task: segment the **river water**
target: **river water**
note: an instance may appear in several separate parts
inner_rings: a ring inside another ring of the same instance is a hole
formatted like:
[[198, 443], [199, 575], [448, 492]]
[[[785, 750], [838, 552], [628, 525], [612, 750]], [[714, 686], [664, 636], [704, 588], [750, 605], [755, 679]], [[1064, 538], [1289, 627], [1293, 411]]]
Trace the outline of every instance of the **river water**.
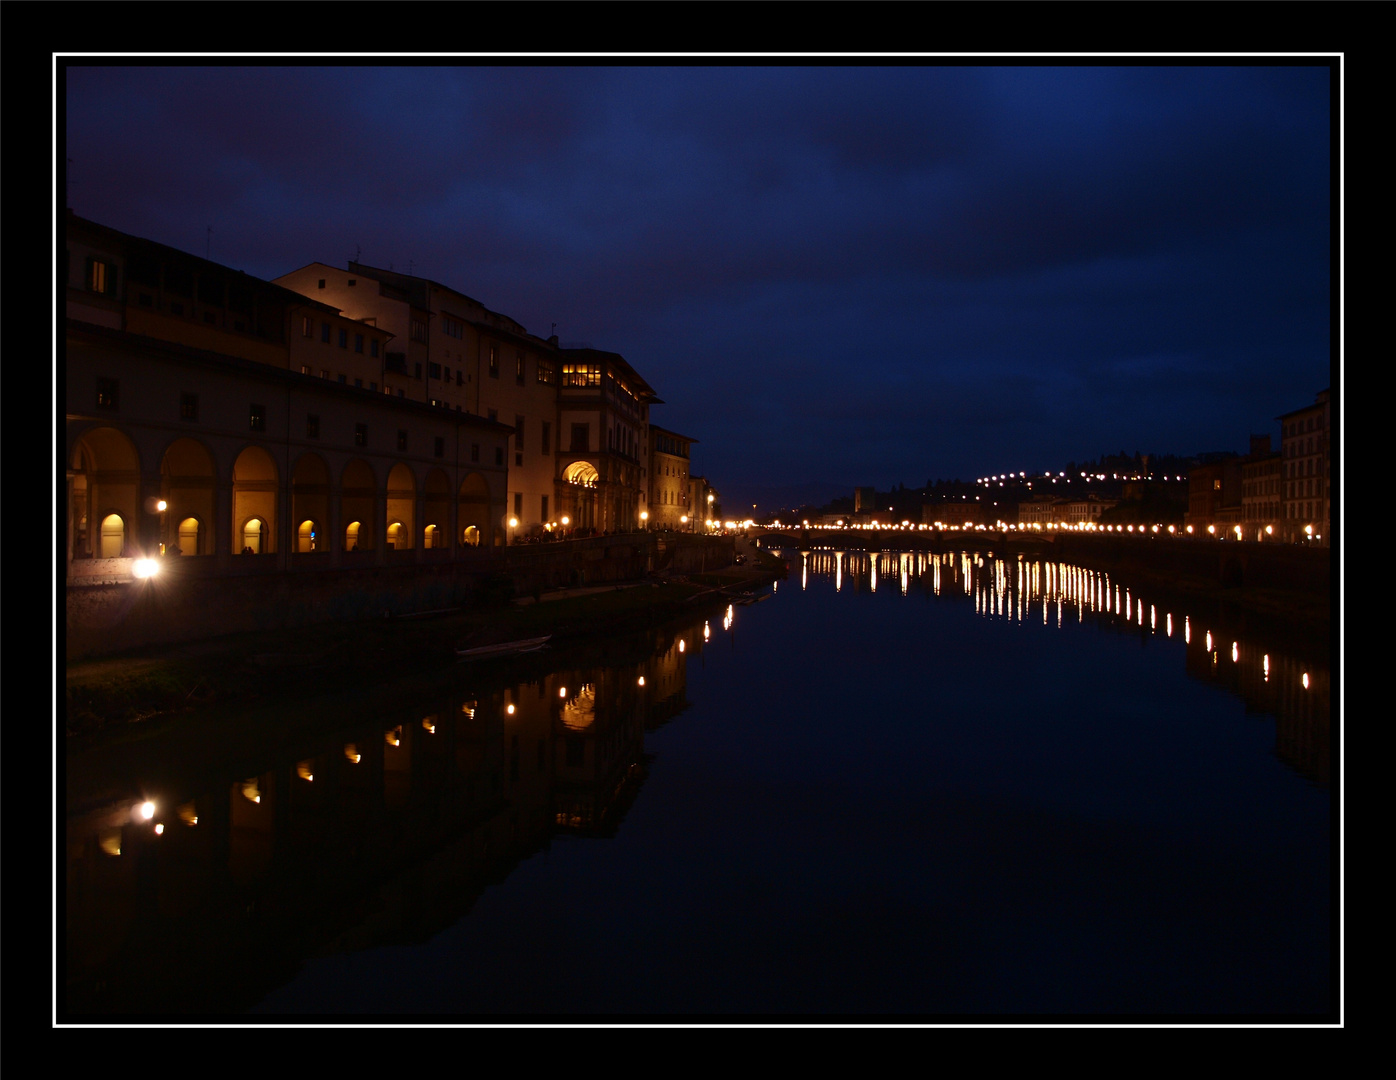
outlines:
[[248, 1021], [417, 1017], [446, 1022], [667, 1017], [729, 1019], [1323, 1018], [1332, 1009], [1335, 938], [1327, 646], [1249, 621], [1244, 634], [1083, 568], [1008, 555], [788, 551], [791, 575], [762, 596], [614, 646], [602, 662], [571, 666], [540, 653], [510, 667], [467, 665], [452, 696], [412, 702], [283, 759], [241, 763], [153, 794], [150, 820], [125, 805], [68, 825], [64, 1000], [75, 1017], [240, 1017]]

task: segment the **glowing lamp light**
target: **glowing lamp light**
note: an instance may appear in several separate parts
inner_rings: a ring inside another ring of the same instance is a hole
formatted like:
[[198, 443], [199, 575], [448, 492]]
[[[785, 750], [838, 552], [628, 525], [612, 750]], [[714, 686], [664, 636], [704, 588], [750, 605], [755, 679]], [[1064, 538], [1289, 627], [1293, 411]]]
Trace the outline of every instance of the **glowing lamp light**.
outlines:
[[355, 764], [359, 763], [361, 759], [361, 754], [354, 743], [350, 743], [345, 745], [344, 752], [345, 756], [348, 761]]
[[1266, 535], [1273, 535], [1273, 526], [1267, 525], [1264, 530]]
[[139, 805], [138, 810], [139, 816], [144, 820], [151, 820], [155, 813], [156, 808], [154, 803], [150, 801], [146, 801]]
[[304, 761], [297, 764], [297, 776], [309, 782], [313, 782], [313, 775], [312, 762], [308, 761]]
[[570, 518], [565, 515], [561, 517], [561, 525], [566, 526], [570, 524]]
[[565, 698], [567, 692], [565, 686], [559, 688], [559, 698]]
[[645, 679], [642, 675], [638, 679], [638, 686], [645, 686]]
[[159, 569], [158, 564], [155, 560], [147, 558], [136, 559], [131, 570], [137, 579], [147, 579], [156, 575]]
[[510, 516], [508, 524], [510, 528], [516, 528], [518, 525], [518, 518]]
[[639, 516], [642, 522], [647, 520], [649, 516], [647, 511], [641, 511]]
[[435, 725], [430, 718], [424, 718], [422, 721], [422, 727], [430, 734], [435, 734]]
[[683, 653], [685, 650], [685, 641], [682, 639], [680, 639], [678, 645], [680, 653]]
[[1194, 530], [1192, 525], [1186, 526], [1186, 531], [1188, 534], [1192, 534]]
[[159, 823], [154, 826], [154, 831], [156, 835], [162, 835], [164, 831], [164, 827], [163, 823]]
[[1307, 673], [1308, 672], [1304, 672], [1301, 679], [1303, 687], [1307, 690], [1309, 687], [1309, 677]]
[[515, 705], [513, 704], [508, 704], [506, 707], [506, 715], [514, 715], [516, 710]]
[[156, 506], [157, 511], [164, 512], [167, 508], [167, 502], [162, 499], [157, 501]]
[[681, 515], [681, 523], [685, 524], [689, 521], [687, 515]]
[[1216, 530], [1214, 525], [1209, 525], [1206, 530], [1211, 534], [1215, 535]]

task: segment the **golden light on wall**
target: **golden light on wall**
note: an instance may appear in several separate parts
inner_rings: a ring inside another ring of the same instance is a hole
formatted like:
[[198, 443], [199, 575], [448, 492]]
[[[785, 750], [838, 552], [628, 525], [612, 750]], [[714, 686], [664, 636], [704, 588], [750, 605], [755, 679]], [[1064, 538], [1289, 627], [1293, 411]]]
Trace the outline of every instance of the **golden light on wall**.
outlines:
[[384, 736], [386, 744], [393, 747], [401, 746], [402, 732], [401, 724], [385, 731]]
[[361, 754], [355, 743], [347, 743], [344, 748], [344, 754], [346, 759], [351, 763], [358, 764], [361, 759]]
[[313, 763], [310, 759], [297, 764], [296, 771], [298, 777], [309, 782], [313, 782], [314, 777], [313, 772]]
[[245, 799], [256, 804], [260, 804], [261, 796], [257, 778], [246, 780], [241, 784], [241, 793]]
[[178, 816], [186, 825], [193, 826], [198, 824], [198, 818], [195, 803], [189, 802], [180, 806], [177, 811]]

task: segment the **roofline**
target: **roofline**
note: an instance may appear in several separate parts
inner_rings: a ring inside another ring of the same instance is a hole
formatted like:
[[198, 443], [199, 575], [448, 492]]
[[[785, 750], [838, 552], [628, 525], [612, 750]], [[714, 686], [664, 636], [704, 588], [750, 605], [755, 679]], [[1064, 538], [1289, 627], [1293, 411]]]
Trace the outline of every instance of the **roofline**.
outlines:
[[513, 426], [463, 411], [448, 410], [415, 400], [336, 382], [261, 362], [169, 341], [68, 318], [66, 333], [83, 335], [95, 341], [105, 341], [123, 347], [157, 353], [207, 366], [228, 368], [272, 382], [287, 382], [300, 385], [316, 384], [322, 391], [361, 399], [368, 394], [376, 403], [470, 426], [513, 433]]
[[162, 250], [230, 275], [239, 275], [273, 292], [284, 294], [287, 301], [311, 305], [338, 315], [343, 314], [340, 309], [309, 297], [271, 281], [205, 258], [161, 242], [127, 233], [76, 214], [70, 208], [67, 212], [69, 219], [100, 232], [108, 233], [128, 241]]
[[651, 431], [657, 431], [681, 439], [690, 443], [697, 443], [701, 441], [696, 438], [691, 437], [652, 423], [648, 426], [650, 426]]

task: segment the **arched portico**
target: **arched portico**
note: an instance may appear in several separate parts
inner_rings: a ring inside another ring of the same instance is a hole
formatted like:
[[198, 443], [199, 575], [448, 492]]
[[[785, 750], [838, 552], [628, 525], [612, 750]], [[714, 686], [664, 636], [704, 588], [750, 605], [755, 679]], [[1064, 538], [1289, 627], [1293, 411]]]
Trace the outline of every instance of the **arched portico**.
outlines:
[[167, 504], [160, 518], [160, 541], [166, 554], [213, 555], [213, 529], [217, 481], [213, 457], [202, 443], [192, 438], [182, 437], [171, 443], [161, 458], [160, 498]]
[[598, 519], [597, 514], [599, 474], [595, 464], [585, 460], [571, 462], [563, 471], [564, 483], [559, 506], [565, 514], [571, 518], [570, 528], [596, 528]]
[[451, 533], [450, 510], [450, 481], [443, 469], [434, 468], [428, 473], [425, 483], [423, 534], [423, 546], [429, 548], [450, 547], [449, 538]]
[[328, 550], [327, 529], [330, 523], [330, 474], [324, 459], [318, 454], [308, 451], [297, 461], [292, 477], [291, 503], [292, 523], [295, 530], [295, 552], [300, 553]]
[[375, 544], [377, 502], [375, 477], [369, 464], [361, 459], [353, 459], [345, 466], [341, 479], [340, 519], [344, 524], [343, 546], [345, 550], [374, 550]]
[[389, 473], [387, 488], [387, 524], [390, 547], [398, 549], [413, 548], [414, 544], [414, 525], [416, 514], [416, 483], [411, 469], [405, 462], [397, 462]]
[[[70, 462], [70, 544], [73, 558], [99, 558], [135, 554], [140, 512], [140, 459], [135, 446], [125, 434], [112, 427], [98, 427], [85, 433], [75, 442]], [[110, 520], [114, 515], [120, 523], [120, 530]], [[107, 523], [105, 542], [103, 536], [103, 521]]]
[[[233, 552], [243, 552], [250, 547], [254, 553], [264, 554], [276, 552], [277, 512], [279, 479], [275, 461], [266, 450], [258, 446], [248, 446], [238, 456], [233, 467], [233, 525], [232, 548]], [[250, 542], [253, 536], [257, 542]]]
[[491, 520], [491, 502], [488, 484], [484, 476], [477, 472], [471, 472], [462, 482], [458, 495], [458, 527], [461, 534], [459, 538], [461, 544], [470, 547], [488, 546], [493, 536], [493, 524]]

